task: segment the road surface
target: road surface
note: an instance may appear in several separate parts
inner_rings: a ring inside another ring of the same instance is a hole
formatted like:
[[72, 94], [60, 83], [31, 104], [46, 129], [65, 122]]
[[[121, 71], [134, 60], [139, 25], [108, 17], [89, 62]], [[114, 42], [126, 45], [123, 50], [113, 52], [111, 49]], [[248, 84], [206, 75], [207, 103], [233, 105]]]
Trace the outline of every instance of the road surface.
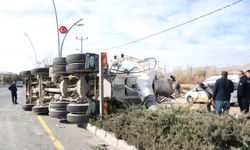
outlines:
[[[38, 116], [33, 113], [29, 111], [23, 111], [21, 108], [21, 104], [25, 102], [24, 97], [24, 92], [25, 88], [18, 88], [18, 103], [20, 104], [14, 105], [12, 103], [10, 93], [6, 86], [0, 86], [0, 150], [56, 150], [60, 149], [71, 150], [80, 150], [107, 149], [112, 150], [116, 148], [110, 146], [105, 142], [88, 131], [83, 128], [76, 127], [78, 125], [72, 124], [60, 123], [58, 119], [52, 118], [48, 116]], [[45, 122], [45, 126], [40, 123], [41, 120]], [[46, 126], [50, 133], [43, 127]]]

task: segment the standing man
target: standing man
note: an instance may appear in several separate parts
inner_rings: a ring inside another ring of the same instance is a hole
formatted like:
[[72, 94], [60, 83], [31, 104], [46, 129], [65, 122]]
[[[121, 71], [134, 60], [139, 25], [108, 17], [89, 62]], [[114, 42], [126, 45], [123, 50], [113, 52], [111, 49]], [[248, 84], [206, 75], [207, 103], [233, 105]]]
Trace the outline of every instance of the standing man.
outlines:
[[212, 84], [208, 83], [207, 85], [206, 92], [208, 96], [207, 110], [210, 112], [211, 112], [211, 105], [215, 111], [215, 107], [214, 102], [212, 98], [213, 98], [213, 90], [214, 84]]
[[230, 102], [231, 94], [234, 90], [234, 86], [232, 81], [228, 79], [227, 80], [228, 72], [226, 71], [222, 71], [221, 75], [223, 76], [219, 79], [217, 79], [213, 90], [213, 99], [215, 103], [215, 114], [219, 116], [222, 114], [222, 107], [224, 111], [224, 113], [228, 114], [229, 112], [230, 106]]
[[176, 98], [180, 97], [181, 91], [181, 86], [179, 82], [177, 82], [175, 88], [175, 96]]
[[240, 109], [241, 113], [244, 114], [248, 112], [249, 110], [249, 105], [247, 109], [247, 105], [246, 99], [247, 91], [246, 90], [247, 86], [246, 88], [247, 84], [247, 78], [243, 71], [241, 70], [239, 70], [238, 73], [238, 75], [240, 79], [238, 85], [237, 96], [238, 102]]
[[247, 112], [249, 112], [250, 98], [250, 70], [247, 70], [246, 73], [247, 80], [246, 83], [246, 102], [245, 100], [246, 104], [245, 102], [246, 106], [245, 109], [247, 114]]
[[17, 101], [17, 88], [14, 80], [13, 82], [9, 88], [7, 88], [11, 91], [12, 99], [13, 104], [18, 104]]

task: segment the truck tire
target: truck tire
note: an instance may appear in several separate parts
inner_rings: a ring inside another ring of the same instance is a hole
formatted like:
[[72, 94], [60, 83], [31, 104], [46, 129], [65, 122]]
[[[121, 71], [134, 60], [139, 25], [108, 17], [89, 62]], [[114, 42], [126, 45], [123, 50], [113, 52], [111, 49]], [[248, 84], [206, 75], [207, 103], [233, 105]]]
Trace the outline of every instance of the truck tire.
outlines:
[[54, 66], [59, 65], [66, 65], [67, 63], [66, 62], [66, 58], [64, 57], [58, 57], [53, 59], [53, 64]]
[[31, 74], [33, 75], [42, 74], [48, 74], [49, 72], [49, 68], [45, 67], [46, 68], [36, 68], [31, 70]]
[[66, 65], [57, 65], [53, 67], [52, 68], [52, 73], [58, 74], [61, 73], [66, 73]]
[[82, 123], [90, 121], [89, 120], [89, 115], [87, 114], [76, 114], [68, 113], [67, 116], [67, 121], [73, 123]]
[[48, 106], [36, 106], [32, 107], [32, 112], [34, 112], [34, 113], [39, 115], [40, 114], [48, 114], [49, 111]]
[[77, 53], [79, 54], [73, 54], [66, 56], [66, 61], [68, 64], [73, 63], [85, 63], [85, 54], [81, 54]]
[[20, 75], [23, 76], [27, 76], [31, 75], [31, 71], [29, 70], [25, 71], [20, 72]]
[[67, 111], [71, 113], [87, 113], [89, 105], [88, 103], [84, 104], [68, 104], [67, 107]]
[[26, 111], [31, 111], [33, 106], [35, 105], [32, 104], [24, 104], [22, 105], [22, 109], [24, 109]]
[[69, 103], [70, 102], [57, 101], [59, 102], [50, 102], [49, 105], [50, 108], [60, 110], [66, 110], [67, 106]]
[[49, 111], [49, 116], [55, 118], [64, 119], [62, 118], [66, 119], [67, 117], [68, 112], [67, 111], [59, 110], [52, 110], [54, 111]]
[[84, 72], [88, 72], [92, 70], [85, 69], [85, 64], [83, 63], [73, 63], [71, 64], [67, 64], [66, 67], [66, 72], [69, 73], [75, 73]]

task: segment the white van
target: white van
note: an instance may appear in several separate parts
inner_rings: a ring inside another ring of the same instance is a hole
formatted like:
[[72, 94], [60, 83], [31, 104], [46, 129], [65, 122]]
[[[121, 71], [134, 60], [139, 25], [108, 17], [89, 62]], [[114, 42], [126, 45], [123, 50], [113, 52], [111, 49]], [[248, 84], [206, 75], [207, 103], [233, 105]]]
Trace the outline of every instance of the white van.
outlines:
[[23, 87], [24, 85], [23, 81], [19, 80], [21, 81], [16, 81], [16, 86], [19, 87]]
[[[237, 75], [228, 75], [228, 79], [232, 80], [232, 81], [234, 84], [234, 91], [231, 95], [230, 103], [233, 104], [237, 103], [237, 89], [239, 81], [239, 76]], [[215, 83], [217, 79], [221, 78], [221, 75], [215, 75], [217, 76], [212, 76], [206, 79], [203, 83], [206, 85], [211, 84], [215, 84]]]

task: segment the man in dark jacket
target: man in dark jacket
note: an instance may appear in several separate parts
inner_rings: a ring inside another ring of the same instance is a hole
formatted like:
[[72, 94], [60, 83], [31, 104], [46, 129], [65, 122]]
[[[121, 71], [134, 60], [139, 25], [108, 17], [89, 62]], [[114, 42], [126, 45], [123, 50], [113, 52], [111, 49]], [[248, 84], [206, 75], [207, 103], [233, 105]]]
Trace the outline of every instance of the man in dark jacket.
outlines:
[[246, 101], [245, 105], [246, 104], [245, 108], [247, 112], [249, 112], [250, 98], [250, 70], [247, 70], [246, 73], [247, 78], [246, 91], [246, 100], [245, 103]]
[[247, 87], [246, 88], [247, 84], [247, 78], [245, 74], [241, 69], [239, 72], [238, 70], [238, 75], [240, 79], [238, 85], [237, 96], [238, 102], [240, 109], [240, 110], [243, 114], [249, 112], [249, 106], [247, 107], [248, 104], [247, 103], [246, 97], [247, 93], [246, 89]]
[[12, 99], [13, 104], [18, 104], [17, 101], [17, 88], [14, 80], [13, 82], [9, 88], [7, 88], [11, 91]]
[[213, 99], [215, 102], [215, 114], [219, 116], [222, 114], [222, 107], [224, 111], [224, 113], [229, 113], [230, 106], [230, 102], [231, 94], [234, 90], [234, 86], [232, 81], [228, 79], [227, 80], [228, 72], [224, 71], [221, 73], [222, 77], [220, 79], [216, 80], [216, 82], [213, 91]]

